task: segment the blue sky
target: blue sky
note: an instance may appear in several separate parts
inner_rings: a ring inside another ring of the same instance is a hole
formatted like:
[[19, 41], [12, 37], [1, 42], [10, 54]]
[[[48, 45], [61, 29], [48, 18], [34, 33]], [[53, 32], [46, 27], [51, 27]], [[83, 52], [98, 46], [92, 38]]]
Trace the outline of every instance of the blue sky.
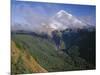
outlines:
[[[26, 19], [24, 18], [31, 18], [31, 16], [35, 15], [42, 16], [46, 17], [47, 18], [51, 17], [61, 10], [64, 10], [69, 13], [79, 18], [81, 18], [88, 19], [90, 23], [95, 24], [93, 25], [97, 24], [95, 22], [96, 17], [95, 13], [96, 15], [95, 9], [96, 11], [96, 7], [94, 6], [84, 5], [80, 5], [66, 4], [51, 3], [32, 2], [15, 1], [13, 1], [12, 4], [11, 8], [12, 16], [12, 22], [15, 23], [15, 22], [22, 23], [27, 23]], [[35, 19], [32, 17], [34, 21], [35, 20], [37, 19]], [[41, 19], [43, 19], [42, 17]]]

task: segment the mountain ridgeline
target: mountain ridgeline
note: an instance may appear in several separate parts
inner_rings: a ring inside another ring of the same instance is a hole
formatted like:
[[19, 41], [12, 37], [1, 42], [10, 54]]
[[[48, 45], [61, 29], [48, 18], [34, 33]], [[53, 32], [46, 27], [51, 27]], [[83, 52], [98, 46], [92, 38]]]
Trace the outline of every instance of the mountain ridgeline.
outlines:
[[[46, 71], [51, 72], [62, 71], [77, 70], [94, 69], [95, 69], [95, 28], [90, 28], [92, 29], [77, 29], [77, 31], [72, 29], [67, 29], [60, 31], [55, 30], [55, 31], [52, 32], [52, 37], [47, 34], [43, 33], [38, 33], [27, 31], [18, 31], [12, 32], [12, 41], [15, 42], [17, 48], [23, 52], [23, 51], [27, 51], [30, 55], [31, 56], [35, 59], [38, 64], [43, 67]], [[11, 73], [23, 73], [42, 72], [46, 72], [44, 71], [37, 71], [31, 70], [26, 67], [27, 69], [24, 71], [20, 69], [21, 70], [15, 70]], [[12, 67], [16, 68], [16, 67], [18, 64], [17, 62], [15, 67], [14, 63], [13, 61], [12, 63]], [[21, 64], [19, 65], [24, 65], [25, 64]], [[25, 61], [21, 62], [24, 63], [24, 62]], [[23, 66], [19, 66], [21, 67]]]

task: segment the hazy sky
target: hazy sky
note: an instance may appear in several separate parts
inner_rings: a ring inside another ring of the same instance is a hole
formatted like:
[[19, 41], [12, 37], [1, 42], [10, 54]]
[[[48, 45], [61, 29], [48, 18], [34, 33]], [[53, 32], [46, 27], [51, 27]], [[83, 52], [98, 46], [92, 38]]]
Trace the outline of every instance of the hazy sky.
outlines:
[[45, 3], [41, 2], [43, 3], [35, 2], [29, 2], [13, 1], [12, 4], [11, 8], [12, 16], [12, 23], [21, 23], [28, 24], [32, 24], [36, 25], [34, 23], [40, 22], [46, 20], [48, 20], [48, 18], [53, 16], [58, 12], [61, 10], [64, 10], [69, 13], [75, 16], [84, 21], [87, 21], [91, 24], [95, 25], [95, 23], [96, 15], [95, 17], [96, 11], [95, 13], [96, 7], [94, 6], [85, 5], [81, 5], [65, 4], [49, 3]]

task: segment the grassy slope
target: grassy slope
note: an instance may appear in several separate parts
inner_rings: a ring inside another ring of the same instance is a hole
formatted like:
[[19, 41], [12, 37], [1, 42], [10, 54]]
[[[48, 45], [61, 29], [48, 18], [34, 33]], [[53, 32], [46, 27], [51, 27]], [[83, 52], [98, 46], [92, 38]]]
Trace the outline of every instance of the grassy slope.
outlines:
[[[21, 51], [24, 53], [25, 49], [27, 51], [28, 55], [29, 55], [33, 58], [44, 68], [48, 71], [50, 72], [53, 71], [58, 71], [73, 70], [78, 68], [74, 66], [73, 66], [72, 62], [74, 61], [70, 61], [69, 62], [70, 58], [69, 59], [68, 62], [64, 56], [60, 56], [56, 50], [55, 49], [54, 45], [51, 41], [37, 37], [34, 36], [34, 37], [30, 35], [24, 35], [26, 34], [20, 35], [21, 34], [17, 34], [12, 36], [12, 40], [16, 43], [16, 45], [19, 49]], [[25, 71], [30, 73], [31, 72], [27, 67], [27, 71], [26, 69]], [[22, 63], [27, 62], [29, 61], [26, 60], [24, 61], [22, 61]], [[23, 53], [23, 58], [26, 58], [24, 55]], [[17, 55], [16, 58], [18, 58]], [[14, 56], [13, 58], [15, 58]], [[29, 64], [31, 64], [30, 62]], [[25, 54], [26, 56], [26, 53]]]
[[30, 54], [25, 50], [22, 52], [19, 48], [18, 49], [16, 45], [13, 41], [11, 42], [12, 46], [12, 51], [11, 49], [12, 55], [12, 73], [15, 73], [13, 74], [18, 73], [25, 73], [38, 72], [48, 72], [43, 68], [42, 68]]

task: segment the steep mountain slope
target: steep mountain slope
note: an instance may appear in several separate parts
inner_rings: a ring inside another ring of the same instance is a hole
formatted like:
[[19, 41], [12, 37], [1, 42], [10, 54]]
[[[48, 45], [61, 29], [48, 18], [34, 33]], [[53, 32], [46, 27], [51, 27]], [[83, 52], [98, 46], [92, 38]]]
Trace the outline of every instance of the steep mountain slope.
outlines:
[[[67, 53], [69, 49], [70, 51], [71, 47], [73, 50], [74, 52], [75, 50], [76, 49], [72, 47], [76, 47], [77, 47], [79, 51], [79, 57], [84, 58], [90, 65], [91, 63], [91, 67], [89, 68], [95, 68], [95, 29], [90, 30], [92, 31], [85, 29], [81, 29], [83, 30], [78, 30], [77, 32], [71, 31], [70, 32], [67, 30], [64, 31], [62, 35], [62, 38], [66, 47], [66, 49]], [[76, 52], [77, 54], [77, 51]]]
[[[22, 58], [24, 59], [26, 58], [26, 54], [26, 53], [30, 53], [28, 54], [27, 55], [28, 55], [32, 56], [39, 64], [40, 65], [48, 71], [50, 72], [55, 71], [53, 72], [57, 71], [61, 71], [72, 70], [81, 69], [85, 69], [74, 65], [73, 60], [70, 58], [71, 57], [64, 54], [58, 54], [60, 53], [55, 50], [55, 46], [53, 42], [48, 39], [44, 39], [40, 37], [33, 36], [25, 34], [14, 34], [13, 36], [12, 34], [12, 39], [16, 44], [16, 45], [19, 49], [19, 50], [23, 52], [25, 53], [25, 57], [24, 54]], [[18, 61], [22, 62], [22, 63], [24, 66], [26, 61], [28, 64], [28, 60], [23, 60], [25, 61], [20, 60]], [[26, 72], [29, 73], [33, 72], [29, 70], [29, 67], [26, 68], [24, 68], [28, 70], [25, 70], [25, 74]], [[36, 68], [37, 71], [34, 72], [45, 72], [45, 70], [43, 71], [44, 70], [40, 71], [42, 70], [38, 71]], [[16, 72], [15, 68], [14, 71], [13, 69], [14, 73]], [[19, 58], [17, 57], [13, 57], [13, 59], [15, 58]], [[19, 69], [19, 71], [23, 70], [21, 69]], [[23, 73], [24, 72], [19, 72], [19, 73]], [[27, 52], [25, 52], [23, 51], [26, 51], [27, 49]], [[18, 64], [17, 62], [16, 67]], [[30, 67], [31, 69], [32, 67], [32, 66]], [[31, 64], [30, 62], [29, 64]], [[12, 62], [13, 64], [13, 61]]]
[[[56, 50], [54, 42], [49, 38], [46, 38], [39, 36], [28, 33], [18, 33], [20, 32], [12, 34], [12, 40], [14, 43], [12, 43], [12, 48], [13, 47], [15, 47], [15, 45], [13, 45], [15, 43], [16, 44], [16, 48], [13, 49], [13, 51], [16, 50], [15, 52], [12, 52], [12, 72], [14, 73], [18, 72], [16, 73], [29, 73], [36, 72], [34, 73], [39, 72], [48, 72], [46, 71], [50, 72], [63, 71], [74, 70], [83, 69], [81, 70], [86, 69], [90, 69], [88, 68], [92, 69], [90, 64], [84, 59], [80, 57], [79, 47], [78, 47], [76, 43], [77, 41], [76, 36], [77, 38], [77, 35], [75, 36], [71, 34], [70, 34], [76, 41], [73, 45], [69, 43], [69, 47], [66, 41], [67, 40], [72, 38], [68, 38], [66, 39], [65, 37], [65, 41], [63, 45], [65, 44], [66, 48], [64, 50], [62, 47], [62, 49], [58, 51]], [[17, 48], [18, 50], [15, 49]], [[68, 50], [67, 48], [68, 46]], [[35, 64], [37, 65], [34, 65]]]
[[21, 73], [30, 73], [39, 72], [37, 73], [42, 72], [47, 72], [47, 70], [46, 70], [40, 66], [37, 62], [30, 54], [27, 50], [24, 50], [22, 51], [17, 47], [15, 42], [13, 40], [11, 43], [11, 46], [12, 44], [11, 51], [12, 65], [12, 74]]

